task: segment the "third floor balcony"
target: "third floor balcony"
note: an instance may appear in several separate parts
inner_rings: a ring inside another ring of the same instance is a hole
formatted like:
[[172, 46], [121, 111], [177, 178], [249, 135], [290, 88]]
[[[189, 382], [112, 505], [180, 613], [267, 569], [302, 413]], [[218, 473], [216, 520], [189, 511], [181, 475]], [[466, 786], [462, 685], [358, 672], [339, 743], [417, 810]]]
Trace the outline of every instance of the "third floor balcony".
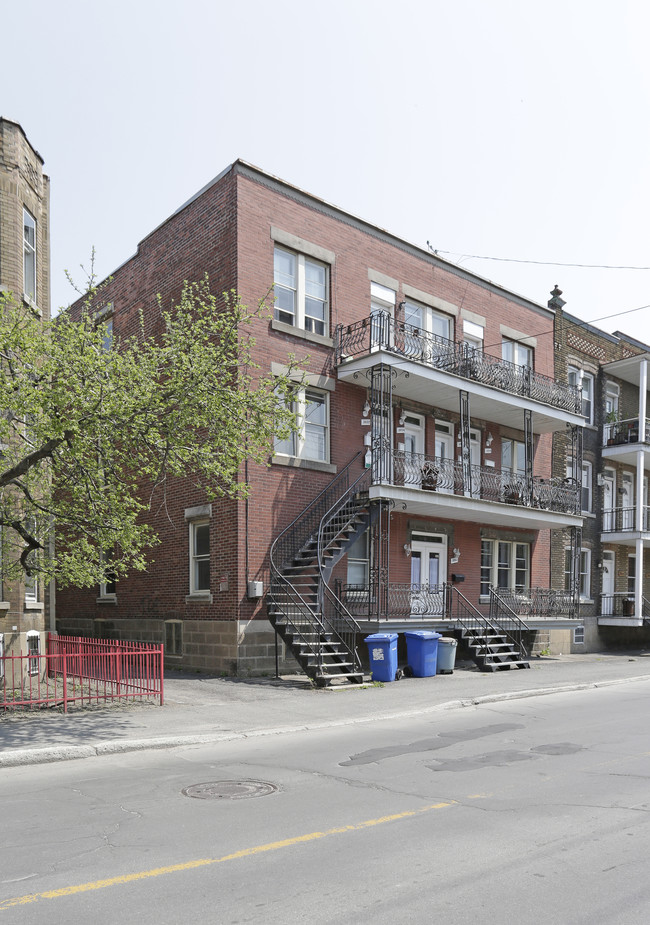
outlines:
[[518, 365], [469, 346], [397, 321], [387, 313], [379, 313], [349, 325], [338, 325], [335, 335], [335, 358], [339, 378], [350, 381], [380, 362], [389, 365], [397, 371], [394, 389], [397, 395], [431, 403], [431, 385], [435, 384], [435, 404], [441, 408], [457, 409], [458, 403], [458, 390], [466, 390], [470, 396], [473, 417], [511, 425], [513, 410], [530, 409], [534, 414], [536, 432], [541, 433], [561, 429], [566, 425], [582, 425], [581, 401], [576, 387], [561, 383], [526, 366]]

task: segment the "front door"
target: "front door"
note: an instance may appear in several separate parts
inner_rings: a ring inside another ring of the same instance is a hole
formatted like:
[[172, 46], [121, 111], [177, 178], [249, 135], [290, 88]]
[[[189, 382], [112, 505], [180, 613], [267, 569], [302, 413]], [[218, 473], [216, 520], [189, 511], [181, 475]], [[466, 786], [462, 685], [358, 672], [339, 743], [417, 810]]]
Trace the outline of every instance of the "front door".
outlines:
[[447, 493], [453, 493], [454, 479], [454, 425], [450, 423], [436, 420], [435, 425], [435, 452], [436, 462], [440, 470], [440, 479], [438, 490]]
[[442, 615], [444, 608], [444, 585], [446, 581], [446, 571], [447, 549], [446, 536], [438, 536], [425, 540], [411, 540], [411, 615]]
[[624, 473], [622, 477], [622, 482], [621, 486], [622, 490], [621, 496], [622, 516], [622, 530], [634, 530], [634, 496], [632, 475], [629, 473]]
[[614, 473], [606, 469], [603, 480], [603, 532], [613, 532], [615, 529], [614, 499], [615, 479]]
[[602, 589], [601, 611], [603, 615], [610, 615], [614, 613], [615, 564], [615, 553], [612, 551], [603, 550]]
[[421, 488], [422, 480], [422, 467], [424, 460], [424, 416], [410, 413], [404, 416], [404, 445], [405, 449], [404, 466], [404, 485]]

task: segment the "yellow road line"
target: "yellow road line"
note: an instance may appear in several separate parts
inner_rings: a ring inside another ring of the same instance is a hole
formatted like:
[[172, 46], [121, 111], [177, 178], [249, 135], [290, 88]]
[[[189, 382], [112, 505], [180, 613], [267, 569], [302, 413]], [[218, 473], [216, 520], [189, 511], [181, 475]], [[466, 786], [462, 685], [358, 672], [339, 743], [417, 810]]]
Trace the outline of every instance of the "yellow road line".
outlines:
[[0, 901], [0, 911], [13, 907], [50, 899], [73, 895], [169, 874], [185, 871], [278, 850], [336, 835], [357, 831], [391, 822], [416, 816], [453, 805], [453, 801], [427, 805], [416, 810], [408, 811], [363, 821], [359, 823], [332, 828], [321, 832], [314, 832], [299, 836], [248, 848], [217, 858], [206, 858], [100, 880], [12, 898]]

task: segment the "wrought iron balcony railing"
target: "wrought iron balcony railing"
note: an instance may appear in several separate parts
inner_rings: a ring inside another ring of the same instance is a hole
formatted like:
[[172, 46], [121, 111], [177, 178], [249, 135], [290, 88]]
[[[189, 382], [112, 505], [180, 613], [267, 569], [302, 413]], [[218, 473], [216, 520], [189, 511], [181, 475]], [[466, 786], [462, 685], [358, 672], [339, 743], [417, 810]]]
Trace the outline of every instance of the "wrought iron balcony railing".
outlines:
[[614, 422], [606, 423], [603, 428], [603, 446], [623, 445], [633, 443], [650, 443], [650, 419], [645, 419], [644, 426], [640, 428], [638, 417], [628, 419], [624, 419]]
[[[637, 531], [637, 517], [636, 508], [627, 506], [603, 510], [602, 515], [602, 533], [608, 533], [612, 532], [616, 533], [633, 531]], [[642, 520], [641, 529], [647, 532], [650, 528], [650, 507], [644, 506], [642, 512]]]
[[391, 453], [377, 454], [373, 465], [373, 483], [418, 488], [424, 491], [458, 495], [484, 500], [567, 513], [579, 513], [580, 489], [573, 479], [550, 478], [546, 479], [534, 476], [530, 481], [520, 472], [475, 465], [470, 466], [468, 474], [464, 476], [464, 465], [459, 461], [397, 451]]
[[559, 589], [553, 589], [534, 587], [529, 589], [515, 590], [501, 588], [495, 589], [495, 594], [520, 616], [526, 618], [537, 618], [541, 617], [550, 618], [575, 618], [577, 614], [577, 609], [570, 591]]
[[580, 414], [581, 400], [577, 387], [558, 382], [533, 370], [487, 354], [466, 344], [453, 341], [398, 321], [387, 313], [376, 313], [351, 325], [338, 325], [335, 334], [335, 352], [337, 365], [350, 358], [367, 355], [380, 350], [413, 360], [431, 368], [449, 372], [467, 379], [520, 396], [524, 396], [562, 410]]
[[[600, 594], [600, 614], [603, 616], [609, 616], [617, 618], [635, 617], [635, 607], [634, 594], [626, 592], [619, 592], [610, 594]], [[646, 619], [650, 618], [650, 602], [646, 597], [642, 597], [642, 617]]]

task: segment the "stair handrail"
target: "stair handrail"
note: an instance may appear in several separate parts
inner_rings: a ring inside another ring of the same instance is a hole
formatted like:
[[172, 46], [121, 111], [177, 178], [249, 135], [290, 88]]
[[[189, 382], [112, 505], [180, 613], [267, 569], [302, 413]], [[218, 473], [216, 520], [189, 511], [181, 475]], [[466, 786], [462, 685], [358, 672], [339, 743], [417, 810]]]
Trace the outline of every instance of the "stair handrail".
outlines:
[[356, 638], [361, 629], [359, 624], [349, 611], [340, 597], [331, 588], [325, 574], [323, 564], [323, 555], [329, 544], [324, 542], [324, 535], [327, 528], [350, 500], [356, 494], [370, 483], [370, 471], [366, 470], [355, 480], [322, 517], [319, 526], [317, 548], [317, 560], [319, 572], [319, 600], [321, 612], [324, 617], [326, 612], [325, 607], [326, 600], [332, 606], [336, 618], [332, 622], [331, 629], [349, 651], [353, 660], [356, 669], [361, 670], [361, 664], [356, 645]]
[[[319, 526], [323, 511], [327, 511], [331, 505], [331, 498], [340, 496], [341, 484], [348, 488], [350, 467], [363, 455], [360, 450], [350, 460], [337, 476], [325, 486], [303, 510], [275, 539], [270, 550], [270, 579], [269, 598], [275, 604], [277, 595], [282, 587], [286, 596], [303, 616], [325, 633], [327, 629], [322, 614], [319, 616], [303, 597], [292, 582], [282, 572], [282, 567], [290, 563]], [[323, 657], [323, 641], [319, 632], [316, 644], [308, 640], [299, 632], [300, 636], [316, 658], [318, 670], [322, 669]]]
[[[277, 555], [283, 541], [291, 537], [293, 541], [292, 553], [299, 551], [306, 542], [317, 530], [324, 512], [329, 509], [333, 492], [337, 491], [336, 497], [340, 497], [340, 483], [344, 481], [346, 490], [349, 483], [349, 470], [362, 454], [360, 450], [350, 460], [337, 476], [324, 487], [293, 521], [278, 534], [271, 547], [270, 554], [271, 572], [275, 568], [280, 572], [281, 566], [277, 561]], [[297, 530], [299, 523], [301, 528]]]
[[[475, 629], [479, 629], [483, 631], [485, 638], [489, 635], [488, 631], [492, 629], [492, 625], [487, 617], [470, 601], [461, 592], [455, 585], [448, 584], [447, 589], [449, 597], [448, 611], [454, 622], [460, 625], [463, 630], [469, 631]], [[488, 643], [485, 644], [486, 653], [492, 654], [492, 650]], [[469, 616], [461, 615], [461, 607]], [[455, 615], [453, 605], [454, 595], [456, 603]]]
[[[518, 615], [498, 594], [495, 588], [490, 586], [490, 603], [489, 607], [490, 619], [494, 626], [500, 629], [517, 647], [522, 658], [527, 658], [528, 654], [523, 642], [523, 634], [531, 629]], [[509, 630], [504, 624], [502, 612], [511, 626]]]

